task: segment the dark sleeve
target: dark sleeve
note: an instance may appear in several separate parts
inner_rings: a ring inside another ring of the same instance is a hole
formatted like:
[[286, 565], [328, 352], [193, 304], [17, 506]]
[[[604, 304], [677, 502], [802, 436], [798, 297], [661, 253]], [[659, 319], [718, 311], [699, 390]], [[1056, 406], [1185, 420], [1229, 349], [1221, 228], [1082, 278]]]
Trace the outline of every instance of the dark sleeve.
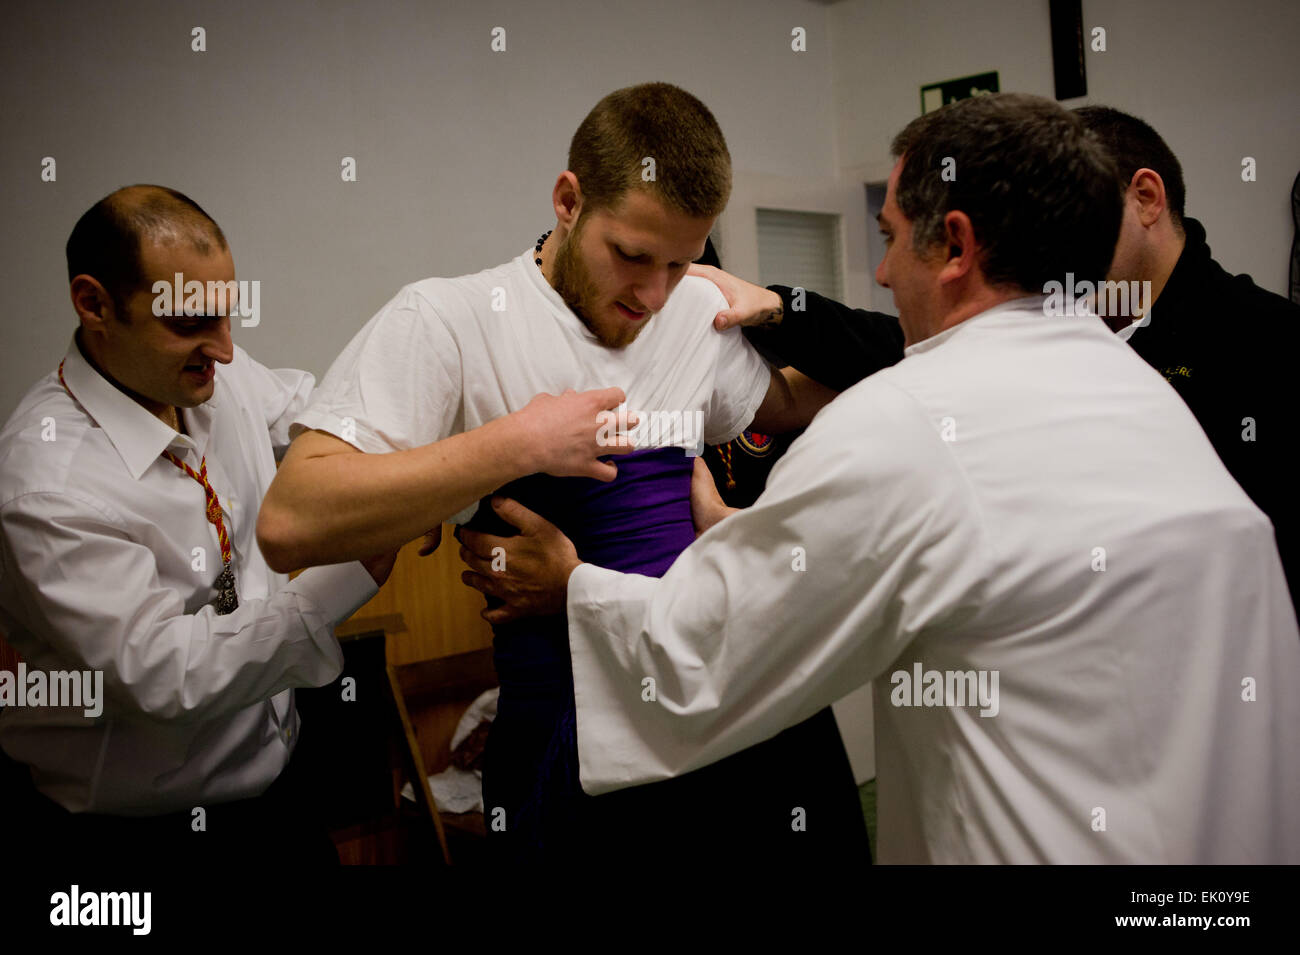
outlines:
[[783, 322], [777, 327], [746, 327], [743, 332], [757, 349], [776, 364], [788, 364], [814, 380], [838, 391], [844, 390], [871, 374], [895, 363], [903, 357], [903, 334], [897, 318], [886, 314], [851, 308], [810, 291], [802, 291], [802, 308], [796, 311], [791, 287], [770, 286], [782, 299], [784, 310]]
[[[1300, 614], [1300, 508], [1294, 478], [1294, 438], [1291, 423], [1296, 402], [1294, 379], [1290, 366], [1300, 348], [1300, 306], [1255, 285], [1247, 276], [1237, 276], [1219, 314], [1236, 318], [1250, 315], [1251, 333], [1218, 342], [1220, 352], [1230, 357], [1212, 406], [1207, 401], [1203, 414], [1192, 408], [1229, 472], [1274, 525], [1276, 542], [1293, 603]], [[1250, 440], [1243, 439], [1247, 417], [1256, 425]]]

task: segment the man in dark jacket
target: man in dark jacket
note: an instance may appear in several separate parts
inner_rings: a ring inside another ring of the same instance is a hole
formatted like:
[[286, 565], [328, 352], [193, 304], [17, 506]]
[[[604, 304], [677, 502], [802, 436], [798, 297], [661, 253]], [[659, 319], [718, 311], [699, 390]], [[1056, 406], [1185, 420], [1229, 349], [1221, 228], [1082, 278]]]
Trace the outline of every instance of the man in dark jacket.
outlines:
[[1153, 306], [1148, 314], [1107, 320], [1145, 360], [1168, 379], [1196, 417], [1230, 473], [1271, 520], [1294, 604], [1300, 581], [1300, 546], [1295, 497], [1287, 479], [1291, 449], [1290, 418], [1294, 402], [1287, 368], [1300, 338], [1300, 306], [1257, 286], [1247, 274], [1233, 276], [1213, 259], [1201, 223], [1184, 216], [1184, 185], [1180, 164], [1161, 137], [1146, 122], [1108, 107], [1090, 106], [1075, 111], [1115, 158], [1126, 191], [1124, 220], [1108, 278], [1114, 281], [1151, 281]]

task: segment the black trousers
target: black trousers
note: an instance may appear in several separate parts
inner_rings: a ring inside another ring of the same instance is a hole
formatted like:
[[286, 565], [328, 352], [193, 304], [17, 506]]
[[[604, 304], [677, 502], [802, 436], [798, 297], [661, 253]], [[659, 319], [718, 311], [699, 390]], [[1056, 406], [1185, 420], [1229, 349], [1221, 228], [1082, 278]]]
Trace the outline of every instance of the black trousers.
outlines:
[[[580, 791], [559, 797], [549, 817], [520, 826], [517, 805], [536, 784], [536, 759], [551, 731], [545, 706], [530, 711], [538, 725], [515, 726], [508, 734], [499, 733], [504, 707], [493, 726], [483, 779], [489, 847], [498, 864], [631, 864], [702, 865], [721, 860], [809, 869], [862, 870], [871, 863], [871, 851], [858, 791], [833, 713], [829, 707], [772, 738], [722, 760], [678, 777], [592, 797]], [[506, 807], [504, 831], [493, 829], [493, 806]], [[555, 778], [551, 783], [565, 794], [577, 786]], [[576, 752], [565, 766], [576, 771]]]
[[193, 812], [186, 811], [146, 817], [129, 817], [70, 812], [35, 789], [27, 766], [16, 762], [0, 751], [0, 825], [8, 829], [4, 840], [25, 859], [61, 865], [65, 863], [150, 868], [159, 865], [229, 869], [261, 864], [315, 866], [338, 866], [338, 855], [314, 808], [321, 800], [303, 786], [301, 760], [293, 759], [272, 785], [259, 797], [225, 803], [204, 804], [204, 828], [196, 832]]

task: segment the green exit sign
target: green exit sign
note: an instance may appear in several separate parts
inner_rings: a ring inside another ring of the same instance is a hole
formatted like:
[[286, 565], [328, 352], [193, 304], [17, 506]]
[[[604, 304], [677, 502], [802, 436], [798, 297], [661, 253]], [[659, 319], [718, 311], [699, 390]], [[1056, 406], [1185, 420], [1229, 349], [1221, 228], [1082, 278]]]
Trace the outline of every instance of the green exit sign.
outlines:
[[921, 98], [922, 114], [928, 113], [950, 103], [975, 96], [999, 91], [998, 73], [994, 71], [928, 85], [921, 87]]

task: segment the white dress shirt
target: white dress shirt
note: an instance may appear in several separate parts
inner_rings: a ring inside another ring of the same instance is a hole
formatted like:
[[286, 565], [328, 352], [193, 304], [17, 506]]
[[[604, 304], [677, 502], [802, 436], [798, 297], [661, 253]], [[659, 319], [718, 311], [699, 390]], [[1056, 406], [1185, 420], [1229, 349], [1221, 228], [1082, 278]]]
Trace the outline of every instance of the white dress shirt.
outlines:
[[[197, 408], [182, 410], [186, 434], [179, 434], [114, 387], [87, 362], [74, 342], [65, 359], [66, 392], [53, 369], [29, 391], [0, 433], [0, 624], [31, 670], [102, 670], [107, 701], [98, 719], [77, 708], [7, 706], [0, 718], [0, 744], [11, 757], [29, 765], [38, 789], [71, 811], [146, 816], [259, 795], [279, 775], [296, 745], [298, 723], [291, 687], [327, 684], [341, 672], [342, 655], [332, 630], [378, 590], [359, 562], [313, 569], [292, 580], [267, 568], [254, 537], [258, 509], [288, 438], [288, 425], [309, 398], [314, 379], [302, 371], [266, 369], [237, 347], [231, 365], [217, 365], [213, 398]], [[197, 471], [205, 455], [209, 479], [219, 498], [232, 549], [240, 607], [226, 616], [215, 614], [213, 584], [223, 564], [216, 529], [206, 518], [203, 486], [160, 455], [168, 449]]]
[[[582, 783], [591, 794], [677, 775], [754, 744], [874, 680], [880, 862], [1300, 863], [1300, 639], [1269, 522], [1227, 473], [1190, 412], [1165, 381], [1098, 321], [1045, 317], [1037, 296], [996, 307], [907, 350], [904, 360], [850, 388], [822, 411], [774, 469], [757, 504], [710, 528], [659, 580], [582, 565], [569, 580], [568, 608]], [[898, 690], [917, 664], [925, 671], [998, 674], [996, 705], [897, 705], [925, 700]]]

